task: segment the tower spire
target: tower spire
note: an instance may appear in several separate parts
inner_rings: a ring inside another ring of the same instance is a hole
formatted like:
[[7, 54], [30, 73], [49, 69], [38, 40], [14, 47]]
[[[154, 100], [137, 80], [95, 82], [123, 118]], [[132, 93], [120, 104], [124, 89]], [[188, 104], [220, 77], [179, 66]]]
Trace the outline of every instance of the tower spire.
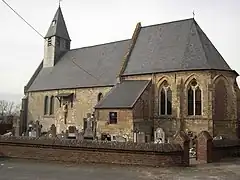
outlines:
[[70, 46], [71, 40], [68, 33], [67, 27], [65, 23], [63, 15], [61, 10], [60, 3], [59, 6], [51, 23], [47, 33], [45, 37], [44, 50], [44, 58], [43, 67], [53, 67], [57, 62], [62, 54], [70, 50]]
[[57, 36], [64, 39], [69, 40], [70, 40], [70, 39], [67, 28], [65, 22], [62, 12], [61, 7], [59, 6], [55, 15], [53, 19], [46, 35], [45, 38], [48, 38], [53, 36]]

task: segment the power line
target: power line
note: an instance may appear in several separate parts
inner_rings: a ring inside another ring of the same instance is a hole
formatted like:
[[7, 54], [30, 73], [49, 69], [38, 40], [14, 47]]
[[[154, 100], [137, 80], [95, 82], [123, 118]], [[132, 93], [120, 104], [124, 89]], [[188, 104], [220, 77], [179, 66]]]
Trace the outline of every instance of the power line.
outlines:
[[[15, 10], [4, 0], [1, 1], [7, 6], [20, 18], [31, 28], [40, 36], [44, 39], [45, 39], [43, 35], [40, 33], [29, 23]], [[74, 63], [74, 59], [72, 59], [73, 64], [78, 67], [78, 68], [82, 70], [89, 75], [95, 79], [99, 81], [100, 81], [99, 79], [84, 69], [79, 65], [75, 62]], [[60, 6], [60, 1], [62, 0], [59, 0], [59, 4]], [[53, 44], [51, 45], [54, 47], [55, 47]]]
[[15, 10], [4, 0], [2, 0], [3, 4], [4, 2], [5, 4], [6, 5], [20, 18], [29, 26], [31, 27], [29, 28], [31, 28], [39, 35], [43, 38], [45, 37], [40, 34], [42, 33], [40, 33], [32, 26], [31, 25], [31, 24], [26, 21], [20, 14], [15, 11], [17, 10]]
[[76, 63], [75, 62], [73, 57], [72, 61], [75, 65], [86, 73], [94, 78], [99, 81], [99, 79], [94, 76], [87, 71], [85, 70], [80, 66]]

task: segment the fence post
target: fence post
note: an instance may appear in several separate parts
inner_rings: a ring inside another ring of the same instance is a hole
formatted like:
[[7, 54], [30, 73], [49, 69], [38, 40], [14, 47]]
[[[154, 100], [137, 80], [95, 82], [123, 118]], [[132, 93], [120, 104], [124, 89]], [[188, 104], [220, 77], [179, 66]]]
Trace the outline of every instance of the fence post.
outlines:
[[183, 131], [179, 131], [175, 136], [173, 142], [179, 144], [180, 144], [183, 149], [184, 152], [182, 162], [185, 166], [189, 166], [189, 146], [190, 140], [187, 134]]
[[197, 138], [197, 145], [196, 149], [197, 153], [197, 161], [200, 163], [208, 163], [212, 162], [212, 151], [213, 145], [212, 141], [213, 139], [209, 133], [210, 132], [205, 131], [201, 131], [203, 132], [200, 132]]

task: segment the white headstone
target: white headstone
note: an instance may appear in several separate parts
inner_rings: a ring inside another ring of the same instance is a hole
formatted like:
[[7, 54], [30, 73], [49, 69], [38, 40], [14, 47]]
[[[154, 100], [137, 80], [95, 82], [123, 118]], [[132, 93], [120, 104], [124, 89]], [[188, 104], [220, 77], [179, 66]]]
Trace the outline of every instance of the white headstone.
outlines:
[[162, 128], [157, 128], [154, 134], [155, 135], [154, 140], [155, 142], [160, 143], [165, 143], [165, 133]]

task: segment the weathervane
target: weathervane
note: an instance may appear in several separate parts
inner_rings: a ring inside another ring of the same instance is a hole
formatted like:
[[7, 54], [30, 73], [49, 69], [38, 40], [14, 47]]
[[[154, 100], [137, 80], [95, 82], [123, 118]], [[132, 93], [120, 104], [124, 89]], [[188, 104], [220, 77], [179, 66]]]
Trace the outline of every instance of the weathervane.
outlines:
[[62, 0], [59, 0], [59, 8], [61, 4], [61, 2]]
[[193, 17], [194, 19], [195, 15], [194, 9], [192, 13], [193, 13]]

